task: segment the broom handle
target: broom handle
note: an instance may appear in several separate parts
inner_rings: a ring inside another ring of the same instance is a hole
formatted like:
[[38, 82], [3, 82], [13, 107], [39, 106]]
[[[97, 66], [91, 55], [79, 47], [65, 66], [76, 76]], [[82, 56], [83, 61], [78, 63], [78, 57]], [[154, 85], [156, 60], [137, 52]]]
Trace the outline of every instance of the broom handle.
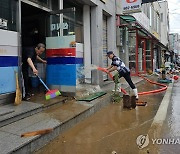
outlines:
[[40, 81], [49, 92], [50, 90], [40, 77], [37, 75], [36, 75]]

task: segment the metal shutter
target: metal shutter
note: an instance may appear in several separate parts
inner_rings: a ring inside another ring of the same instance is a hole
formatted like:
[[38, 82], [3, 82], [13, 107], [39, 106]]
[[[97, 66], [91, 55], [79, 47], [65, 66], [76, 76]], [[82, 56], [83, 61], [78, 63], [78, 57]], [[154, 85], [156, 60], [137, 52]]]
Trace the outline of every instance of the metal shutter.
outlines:
[[[103, 15], [103, 66], [105, 69], [108, 65], [108, 59], [106, 55], [106, 54], [108, 50], [108, 46], [107, 42], [108, 44], [107, 39], [107, 16]], [[107, 80], [108, 78], [107, 74], [103, 73], [103, 80]]]

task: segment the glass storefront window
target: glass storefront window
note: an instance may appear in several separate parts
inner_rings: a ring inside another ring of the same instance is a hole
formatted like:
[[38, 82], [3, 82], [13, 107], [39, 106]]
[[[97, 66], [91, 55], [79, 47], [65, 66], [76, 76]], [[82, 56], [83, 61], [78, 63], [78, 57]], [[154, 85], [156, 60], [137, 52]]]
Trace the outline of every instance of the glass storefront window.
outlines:
[[81, 43], [85, 42], [82, 40], [84, 40], [83, 35], [83, 5], [77, 2], [78, 3], [74, 2], [70, 1], [72, 0], [67, 0], [65, 1], [64, 1], [63, 5], [64, 9], [69, 8], [75, 7], [75, 22], [73, 23], [75, 28], [74, 30], [76, 35], [76, 42]]
[[[79, 4], [69, 0], [65, 0], [67, 1], [64, 1], [63, 6], [64, 10], [74, 8], [74, 11], [66, 11], [63, 13], [57, 14], [59, 13], [50, 15], [50, 32], [48, 32], [49, 35], [47, 36], [60, 36], [75, 35], [76, 39], [76, 42], [81, 43], [85, 42], [84, 41], [83, 34], [83, 9], [82, 5]], [[55, 12], [59, 10], [57, 7], [59, 6], [59, 5], [58, 1], [54, 0], [56, 1], [52, 1], [52, 8], [54, 11]]]
[[1, 29], [5, 29], [13, 31], [17, 31], [17, 5], [18, 7], [17, 2], [19, 1], [15, 0], [1, 0], [0, 3], [0, 27]]
[[152, 66], [151, 55], [151, 41], [149, 40], [147, 40], [146, 45], [146, 68], [147, 70], [151, 70]]
[[69, 12], [53, 15], [52, 14], [50, 18], [51, 22], [50, 26], [51, 36], [60, 36], [75, 35], [75, 11], [71, 11]]
[[129, 46], [129, 67], [131, 71], [133, 74], [136, 73], [136, 32], [135, 31], [131, 31], [131, 33], [130, 31], [128, 36], [129, 44], [128, 48]]
[[51, 3], [51, 9], [54, 10], [59, 10], [59, 0], [52, 0]]

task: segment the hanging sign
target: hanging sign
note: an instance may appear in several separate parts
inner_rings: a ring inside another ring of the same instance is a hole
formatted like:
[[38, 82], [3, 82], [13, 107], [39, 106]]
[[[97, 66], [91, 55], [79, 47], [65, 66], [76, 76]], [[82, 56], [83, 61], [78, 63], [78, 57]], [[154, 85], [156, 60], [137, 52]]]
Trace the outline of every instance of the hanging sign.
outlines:
[[122, 0], [122, 5], [123, 13], [128, 13], [141, 12], [141, 6], [142, 0]]

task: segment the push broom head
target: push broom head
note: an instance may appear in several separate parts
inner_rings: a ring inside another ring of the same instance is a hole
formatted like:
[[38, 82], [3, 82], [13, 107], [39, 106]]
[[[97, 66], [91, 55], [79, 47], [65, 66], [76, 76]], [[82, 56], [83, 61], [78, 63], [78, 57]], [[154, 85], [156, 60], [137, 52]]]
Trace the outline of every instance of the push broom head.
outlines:
[[45, 97], [47, 101], [48, 100], [56, 97], [57, 96], [61, 95], [60, 91], [56, 89], [54, 90], [50, 90], [46, 93]]

